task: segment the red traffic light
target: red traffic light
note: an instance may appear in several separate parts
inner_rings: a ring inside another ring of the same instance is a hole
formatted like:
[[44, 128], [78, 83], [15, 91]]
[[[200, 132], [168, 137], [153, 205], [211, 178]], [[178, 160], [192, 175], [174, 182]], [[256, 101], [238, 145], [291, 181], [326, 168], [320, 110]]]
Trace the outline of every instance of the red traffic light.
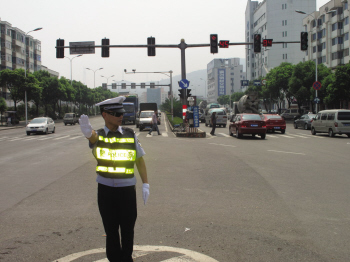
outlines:
[[229, 41], [227, 40], [220, 40], [219, 43], [219, 47], [222, 48], [229, 48]]
[[271, 47], [272, 45], [273, 39], [263, 39], [263, 46], [266, 47]]

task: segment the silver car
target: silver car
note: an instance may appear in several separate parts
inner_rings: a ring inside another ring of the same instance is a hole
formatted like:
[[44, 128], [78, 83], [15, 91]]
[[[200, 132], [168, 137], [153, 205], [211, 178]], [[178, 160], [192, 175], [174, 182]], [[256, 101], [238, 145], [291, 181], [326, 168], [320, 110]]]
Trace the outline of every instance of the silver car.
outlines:
[[205, 116], [205, 126], [209, 126], [212, 127], [211, 120], [211, 116], [213, 112], [216, 112], [216, 118], [217, 116], [216, 122], [216, 126], [221, 126], [225, 128], [226, 127], [228, 118], [226, 112], [224, 108], [213, 108], [209, 110]]
[[26, 127], [26, 134], [29, 135], [32, 133], [41, 133], [48, 134], [48, 132], [56, 133], [55, 132], [55, 124], [54, 122], [51, 118], [47, 117], [38, 117], [40, 118], [35, 118], [29, 122], [27, 126]]

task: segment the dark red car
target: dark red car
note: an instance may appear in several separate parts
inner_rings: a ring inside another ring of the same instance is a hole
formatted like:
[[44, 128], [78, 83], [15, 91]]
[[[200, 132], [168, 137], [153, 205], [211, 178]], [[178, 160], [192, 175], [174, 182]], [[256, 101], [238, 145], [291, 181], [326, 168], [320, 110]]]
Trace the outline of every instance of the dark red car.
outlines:
[[286, 127], [286, 123], [285, 121], [280, 115], [276, 114], [263, 114], [264, 119], [266, 123], [266, 127], [268, 132], [270, 131], [271, 132], [279, 131], [283, 134], [285, 133]]
[[236, 138], [240, 138], [245, 134], [251, 134], [254, 138], [256, 134], [257, 135], [258, 135], [263, 139], [265, 139], [266, 135], [266, 124], [261, 115], [257, 114], [244, 113], [242, 114], [236, 114], [238, 115], [232, 117], [230, 121], [229, 129], [229, 133], [232, 137], [234, 133], [236, 136]]

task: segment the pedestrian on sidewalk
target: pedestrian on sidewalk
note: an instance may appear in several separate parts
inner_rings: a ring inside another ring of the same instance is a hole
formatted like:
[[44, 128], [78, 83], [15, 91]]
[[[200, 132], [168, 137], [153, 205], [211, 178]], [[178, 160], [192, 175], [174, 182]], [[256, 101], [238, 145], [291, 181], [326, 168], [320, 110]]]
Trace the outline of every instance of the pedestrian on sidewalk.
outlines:
[[158, 124], [157, 126], [158, 120], [158, 114], [156, 110], [155, 110], [153, 115], [152, 116], [152, 127], [150, 131], [149, 130], [149, 135], [151, 135], [154, 128], [158, 133], [158, 135], [162, 135], [161, 134], [159, 131]]
[[104, 127], [95, 131], [90, 124], [88, 116], [82, 114], [79, 120], [81, 130], [84, 135], [89, 141], [89, 146], [92, 150], [92, 152], [97, 161], [97, 166], [95, 170], [97, 174], [96, 180], [98, 184], [98, 205], [106, 235], [106, 255], [109, 261], [124, 262], [133, 262], [132, 258], [134, 239], [134, 229], [137, 216], [136, 191], [135, 187], [136, 183], [136, 178], [134, 175], [134, 169], [135, 163], [142, 181], [142, 194], [145, 205], [149, 195], [149, 187], [145, 162], [143, 156], [145, 153], [138, 140], [134, 131], [130, 128], [122, 127], [123, 114], [125, 111], [122, 104], [126, 97], [115, 97], [117, 98], [108, 99], [97, 104], [100, 107], [101, 113], [105, 123]]
[[216, 120], [217, 119], [216, 112], [213, 112], [211, 116], [210, 123], [211, 121], [212, 127], [212, 131], [209, 133], [213, 136], [215, 136]]

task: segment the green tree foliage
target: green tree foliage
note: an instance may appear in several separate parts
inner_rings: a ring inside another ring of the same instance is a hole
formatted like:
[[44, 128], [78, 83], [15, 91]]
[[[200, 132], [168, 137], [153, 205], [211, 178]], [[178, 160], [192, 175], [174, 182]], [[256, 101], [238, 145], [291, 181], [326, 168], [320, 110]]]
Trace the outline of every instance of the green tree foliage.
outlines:
[[223, 96], [219, 96], [217, 99], [218, 103], [221, 105], [225, 105], [229, 104], [230, 96], [228, 95], [221, 95]]
[[330, 76], [325, 79], [326, 91], [326, 95], [324, 101], [326, 104], [335, 108], [343, 108], [342, 102], [346, 100], [350, 100], [350, 63], [342, 66], [338, 66], [335, 71], [334, 75]]
[[[173, 116], [176, 117], [181, 117], [182, 119], [182, 105], [181, 101], [177, 98], [174, 98], [173, 101]], [[161, 110], [167, 112], [171, 113], [171, 100], [167, 98], [163, 104], [160, 107]]]
[[232, 94], [232, 96], [231, 101], [234, 102], [238, 102], [243, 95], [244, 97], [244, 92], [236, 92]]
[[7, 107], [8, 109], [6, 102], [6, 100], [2, 97], [0, 97], [0, 112], [2, 116], [4, 112], [7, 111]]

